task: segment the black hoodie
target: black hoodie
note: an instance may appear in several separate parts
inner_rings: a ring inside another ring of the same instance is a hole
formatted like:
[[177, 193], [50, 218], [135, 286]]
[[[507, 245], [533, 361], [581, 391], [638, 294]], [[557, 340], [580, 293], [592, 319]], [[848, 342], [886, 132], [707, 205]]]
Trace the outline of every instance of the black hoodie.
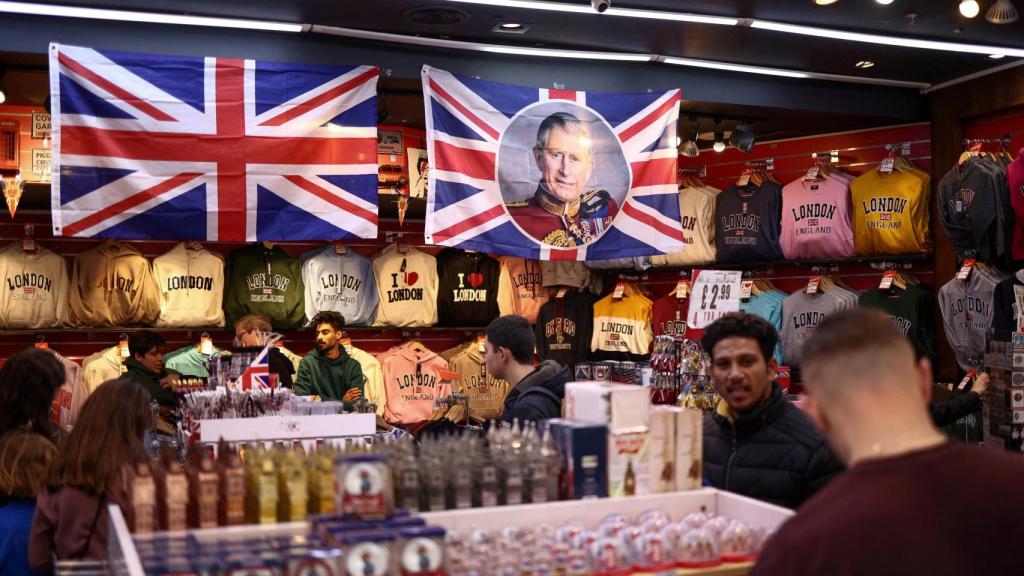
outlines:
[[502, 417], [503, 422], [512, 422], [516, 417], [520, 422], [533, 421], [539, 424], [548, 419], [561, 417], [562, 400], [564, 396], [565, 385], [570, 379], [569, 369], [551, 360], [545, 360], [538, 365], [511, 390], [505, 401]]

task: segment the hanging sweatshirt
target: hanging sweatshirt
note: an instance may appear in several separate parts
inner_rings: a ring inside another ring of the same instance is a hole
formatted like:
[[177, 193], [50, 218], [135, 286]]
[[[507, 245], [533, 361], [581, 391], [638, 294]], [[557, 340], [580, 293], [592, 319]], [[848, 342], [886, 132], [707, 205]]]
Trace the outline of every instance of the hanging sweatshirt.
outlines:
[[672, 336], [685, 336], [687, 327], [687, 317], [689, 298], [678, 298], [673, 292], [652, 302], [652, 320], [653, 336], [660, 336], [665, 335]]
[[465, 394], [469, 397], [470, 416], [474, 419], [481, 422], [500, 419], [503, 405], [509, 387], [507, 381], [501, 379], [497, 379], [486, 371], [483, 355], [480, 351], [477, 343], [473, 342], [453, 357], [450, 363], [451, 370], [459, 374], [460, 378], [457, 384], [458, 392]]
[[938, 203], [941, 225], [956, 249], [958, 259], [975, 258], [984, 262], [995, 263], [1003, 261], [1009, 251], [1004, 236], [1006, 213], [1009, 209], [1003, 201], [1006, 185], [1005, 171], [994, 163], [978, 157], [971, 157], [962, 166], [954, 165], [941, 179], [938, 186]]
[[[782, 305], [787, 293], [776, 290], [763, 291], [756, 295], [752, 295], [750, 299], [740, 303], [740, 310], [765, 319], [775, 327], [778, 334], [781, 334], [782, 326]], [[775, 346], [774, 357], [779, 364], [783, 364], [782, 345], [780, 340]]]
[[592, 274], [590, 270], [582, 261], [540, 261], [541, 282], [544, 287], [562, 287], [583, 288], [588, 287], [591, 281]]
[[119, 349], [116, 345], [86, 357], [83, 361], [82, 376], [86, 389], [90, 394], [106, 381], [118, 378], [128, 370], [123, 363], [124, 358], [120, 354]]
[[497, 292], [500, 267], [497, 260], [481, 253], [470, 253], [448, 247], [437, 256], [438, 294], [438, 323], [443, 326], [485, 326], [499, 315]]
[[[359, 363], [350, 357], [342, 346], [338, 358], [331, 359], [316, 349], [311, 350], [300, 362], [294, 385], [295, 395], [316, 395], [325, 400], [341, 401], [346, 392], [353, 388], [359, 388], [361, 395], [365, 394], [363, 374]], [[352, 411], [352, 402], [344, 401], [344, 406], [347, 411]]]
[[1024, 148], [1017, 155], [1016, 159], [1008, 165], [1006, 169], [1010, 202], [1014, 217], [1014, 225], [1012, 237], [1012, 259], [1016, 261], [1024, 260], [1024, 153]]
[[592, 356], [599, 360], [642, 361], [648, 356], [653, 338], [651, 323], [652, 313], [652, 301], [639, 292], [633, 285], [627, 283], [623, 298], [615, 299], [611, 293], [593, 305], [594, 324], [591, 345]]
[[152, 325], [157, 319], [160, 312], [158, 292], [151, 273], [149, 262], [135, 248], [121, 242], [108, 240], [96, 247], [78, 255], [74, 261], [69, 298], [70, 320], [73, 325], [96, 327], [115, 326]]
[[594, 312], [593, 307], [598, 298], [588, 292], [571, 289], [561, 298], [553, 297], [541, 307], [535, 329], [535, 339], [538, 358], [542, 360], [553, 360], [575, 372], [575, 365], [586, 360], [589, 354], [593, 333]]
[[855, 257], [850, 211], [850, 197], [848, 185], [844, 180], [832, 177], [808, 181], [802, 177], [786, 185], [782, 191], [781, 248], [786, 260], [813, 260]]
[[918, 357], [926, 357], [934, 361], [937, 355], [934, 314], [935, 299], [930, 287], [923, 285], [908, 285], [905, 290], [894, 288], [893, 290], [884, 292], [875, 287], [860, 296], [859, 306], [877, 309], [883, 311], [887, 314], [898, 331], [910, 340]]
[[379, 301], [375, 323], [378, 326], [411, 327], [433, 326], [438, 320], [437, 300], [438, 288], [438, 281], [435, 257], [408, 246], [401, 248], [394, 244], [388, 246], [373, 259], [372, 265], [379, 295]]
[[155, 325], [162, 327], [173, 327], [186, 328], [191, 327], [224, 326], [225, 322], [222, 306], [224, 287], [224, 262], [221, 256], [203, 248], [194, 249], [190, 244], [182, 242], [163, 255], [153, 260], [153, 273], [160, 295], [160, 316]]
[[715, 238], [718, 261], [723, 262], [742, 262], [775, 261], [783, 259], [780, 243], [781, 187], [778, 183], [766, 180], [759, 187], [751, 185], [740, 187], [734, 185], [724, 190], [717, 196], [715, 206], [716, 221]]
[[834, 288], [827, 291], [811, 295], [802, 290], [796, 292], [784, 299], [782, 306], [782, 314], [783, 326], [781, 336], [785, 363], [790, 366], [798, 366], [801, 348], [804, 342], [813, 337], [814, 330], [826, 317], [838, 311], [854, 308], [856, 301], [848, 299], [849, 293], [839, 288]]
[[876, 170], [870, 170], [851, 182], [850, 186], [852, 202], [855, 251], [859, 255], [865, 256], [927, 252], [930, 245], [929, 216], [928, 204], [930, 200], [927, 180], [915, 172], [903, 170], [886, 174]]
[[348, 250], [343, 254], [338, 254], [336, 247], [332, 244], [305, 253], [299, 258], [302, 262], [302, 275], [305, 288], [305, 313], [308, 322], [320, 311], [336, 311], [344, 317], [346, 325], [363, 326], [371, 324], [378, 304], [377, 286], [374, 280], [371, 262], [368, 258]]
[[295, 329], [302, 325], [304, 318], [303, 300], [304, 288], [299, 260], [286, 253], [278, 244], [268, 249], [263, 243], [246, 246], [232, 251], [228, 256], [225, 268], [227, 287], [224, 297], [224, 309], [230, 321], [234, 321], [248, 314], [261, 314], [269, 318], [275, 329]]
[[165, 355], [165, 366], [185, 376], [192, 377], [208, 378], [209, 376], [206, 363], [209, 359], [211, 355], [201, 353], [196, 346], [189, 346]]
[[[531, 324], [535, 323], [541, 306], [547, 301], [548, 295], [547, 291], [542, 283], [542, 268], [544, 264], [536, 261], [513, 257], [505, 256], [499, 258], [500, 264], [500, 274], [498, 290], [498, 303], [500, 315], [521, 315]], [[585, 275], [589, 276], [589, 271], [581, 263], [577, 263]]]
[[385, 354], [380, 358], [384, 377], [387, 405], [384, 415], [385, 422], [395, 425], [409, 425], [421, 422], [429, 418], [433, 411], [435, 399], [451, 395], [452, 391], [449, 382], [440, 378], [440, 371], [449, 369], [449, 365], [440, 356], [425, 348], [420, 349], [412, 343], [406, 343]]
[[993, 315], [993, 299], [995, 287], [1002, 278], [995, 278], [975, 267], [967, 281], [954, 278], [940, 288], [938, 298], [946, 336], [954, 352], [958, 365], [965, 371], [979, 368], [982, 364], [986, 348], [986, 335], [992, 325]]
[[994, 336], [1003, 341], [1009, 341], [1013, 333], [1017, 331], [1018, 318], [1020, 313], [1017, 303], [1017, 293], [1024, 290], [1024, 282], [1022, 278], [1024, 271], [1019, 271], [998, 283], [993, 292], [993, 310], [991, 326]]
[[688, 187], [679, 190], [679, 204], [684, 247], [682, 251], [670, 254], [651, 256], [650, 261], [654, 267], [680, 266], [689, 266], [714, 262], [716, 258], [715, 235], [715, 206], [718, 190], [708, 187]]
[[376, 414], [383, 416], [386, 405], [386, 394], [384, 388], [383, 376], [380, 362], [370, 353], [347, 344], [345, 350], [353, 360], [359, 363], [363, 377], [364, 387], [364, 396], [368, 401], [377, 405]]
[[34, 252], [24, 252], [19, 242], [14, 242], [0, 249], [0, 280], [3, 284], [0, 300], [0, 329], [27, 329], [57, 327], [65, 323], [68, 317], [68, 302], [69, 278], [65, 259], [50, 250], [39, 246]]
[[51, 411], [54, 421], [66, 429], [70, 429], [74, 424], [89, 394], [89, 390], [85, 385], [82, 375], [82, 368], [74, 362], [60, 354], [51, 350], [65, 368], [65, 380], [54, 398]]

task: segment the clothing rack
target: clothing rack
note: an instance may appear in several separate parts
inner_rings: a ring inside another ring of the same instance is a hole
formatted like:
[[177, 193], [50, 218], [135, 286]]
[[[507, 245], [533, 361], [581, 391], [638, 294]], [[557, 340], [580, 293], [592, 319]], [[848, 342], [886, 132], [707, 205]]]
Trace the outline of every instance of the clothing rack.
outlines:
[[745, 166], [750, 169], [762, 168], [769, 171], [774, 170], [774, 162], [775, 158], [770, 157], [765, 159], [753, 160], [748, 160], [745, 162]]
[[[928, 139], [921, 139], [917, 140], [911, 140], [895, 144], [889, 143], [874, 144], [835, 149], [841, 155], [845, 152], [852, 152], [868, 150], [881, 149], [887, 150], [893, 146], [911, 146], [917, 144], [925, 144], [931, 141]], [[724, 166], [744, 164], [749, 166], [751, 162], [755, 162], [774, 161], [793, 158], [806, 158], [807, 152], [796, 153], [776, 156], [762, 160], [730, 161], [720, 163], [710, 164], [714, 166]], [[815, 154], [831, 154], [832, 150], [824, 152], [818, 152]], [[917, 158], [930, 158], [930, 156], [925, 156]]]
[[690, 175], [695, 175], [701, 177], [706, 177], [707, 173], [707, 167], [708, 166], [704, 165], [698, 168], [679, 168], [677, 172], [677, 176]]

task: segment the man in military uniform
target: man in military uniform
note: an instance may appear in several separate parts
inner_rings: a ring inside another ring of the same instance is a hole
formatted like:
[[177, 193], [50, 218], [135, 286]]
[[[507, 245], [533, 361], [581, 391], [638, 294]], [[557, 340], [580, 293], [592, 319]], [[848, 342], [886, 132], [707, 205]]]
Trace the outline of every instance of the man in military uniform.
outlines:
[[606, 190], [596, 188], [584, 191], [594, 167], [591, 138], [585, 124], [569, 112], [557, 112], [543, 119], [538, 130], [537, 143], [533, 150], [535, 160], [542, 174], [535, 193], [531, 200], [507, 204], [510, 214], [527, 234], [549, 245], [560, 247], [570, 247], [588, 244], [594, 240], [608, 227], [618, 210], [616, 202]]

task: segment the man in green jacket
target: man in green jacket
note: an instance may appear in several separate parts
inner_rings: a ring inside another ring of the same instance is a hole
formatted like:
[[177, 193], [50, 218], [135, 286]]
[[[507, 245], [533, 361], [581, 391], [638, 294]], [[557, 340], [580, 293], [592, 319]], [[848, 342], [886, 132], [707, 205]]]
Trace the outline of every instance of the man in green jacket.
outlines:
[[165, 368], [163, 359], [166, 342], [163, 337], [149, 330], [141, 330], [130, 335], [128, 341], [129, 357], [123, 362], [127, 368], [125, 376], [136, 381], [146, 388], [153, 400], [157, 401], [160, 407], [160, 428], [165, 431], [173, 431], [174, 413], [178, 405], [178, 396], [172, 389], [172, 384], [180, 376], [178, 372]]
[[343, 401], [346, 410], [352, 410], [352, 404], [363, 396], [364, 380], [360, 364], [347, 354], [341, 343], [344, 326], [344, 319], [339, 313], [332, 311], [323, 311], [314, 316], [311, 322], [317, 332], [316, 348], [302, 359], [295, 379], [294, 392], [298, 395], [317, 395], [322, 399]]

